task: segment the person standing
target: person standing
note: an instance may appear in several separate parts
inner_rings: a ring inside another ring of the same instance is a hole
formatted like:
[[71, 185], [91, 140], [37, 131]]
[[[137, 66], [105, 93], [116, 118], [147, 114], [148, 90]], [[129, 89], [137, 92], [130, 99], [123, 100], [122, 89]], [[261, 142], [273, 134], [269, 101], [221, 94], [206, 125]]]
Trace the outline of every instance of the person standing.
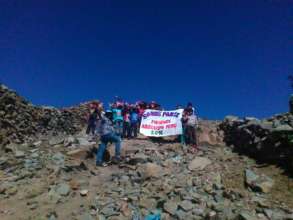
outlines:
[[101, 142], [98, 148], [96, 156], [96, 166], [107, 166], [107, 164], [103, 161], [105, 151], [109, 142], [115, 143], [115, 156], [113, 160], [111, 160], [115, 163], [119, 163], [121, 160], [120, 154], [121, 148], [121, 138], [115, 132], [114, 126], [112, 120], [113, 114], [111, 111], [107, 111], [104, 117], [102, 114], [98, 129], [98, 133], [100, 134], [100, 140]]
[[121, 137], [123, 133], [123, 122], [122, 107], [121, 105], [117, 105], [115, 102], [112, 106], [113, 120], [115, 126], [116, 134]]
[[123, 138], [130, 138], [131, 136], [131, 129], [130, 114], [130, 110], [128, 105], [125, 105], [124, 109], [123, 110]]
[[191, 146], [190, 152], [191, 151], [192, 153], [196, 153], [198, 149], [197, 131], [198, 125], [198, 121], [197, 117], [194, 113], [192, 109], [187, 109], [185, 119], [186, 120], [185, 123], [186, 134], [188, 142]]
[[87, 135], [91, 134], [94, 135], [95, 133], [97, 120], [98, 116], [98, 112], [99, 112], [97, 107], [95, 108], [92, 107], [94, 106], [91, 106], [90, 113], [88, 117], [87, 127], [86, 132]]
[[138, 110], [134, 105], [131, 110], [130, 117], [131, 128], [131, 132], [130, 133], [131, 137], [137, 138], [138, 128], [139, 118], [139, 114]]

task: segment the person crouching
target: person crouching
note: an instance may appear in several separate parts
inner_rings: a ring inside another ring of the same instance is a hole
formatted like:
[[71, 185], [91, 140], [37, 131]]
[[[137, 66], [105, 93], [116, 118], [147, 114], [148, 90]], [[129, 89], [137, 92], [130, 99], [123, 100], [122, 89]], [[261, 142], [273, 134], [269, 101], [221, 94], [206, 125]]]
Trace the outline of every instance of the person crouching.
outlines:
[[114, 126], [112, 120], [113, 115], [111, 111], [106, 111], [105, 116], [101, 116], [101, 119], [99, 125], [98, 131], [100, 135], [100, 140], [101, 142], [97, 151], [96, 158], [96, 165], [99, 166], [107, 166], [107, 165], [103, 160], [104, 154], [106, 149], [109, 142], [115, 143], [115, 156], [113, 160], [111, 160], [115, 163], [119, 163], [121, 160], [120, 154], [121, 146], [121, 138], [115, 132]]

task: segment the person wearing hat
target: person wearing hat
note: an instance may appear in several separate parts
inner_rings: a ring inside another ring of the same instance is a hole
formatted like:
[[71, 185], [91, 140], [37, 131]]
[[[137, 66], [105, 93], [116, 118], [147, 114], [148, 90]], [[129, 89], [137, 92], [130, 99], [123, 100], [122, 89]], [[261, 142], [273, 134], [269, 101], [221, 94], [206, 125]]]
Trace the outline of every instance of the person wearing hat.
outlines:
[[194, 116], [195, 114], [196, 116], [195, 108], [194, 108], [192, 103], [190, 102], [188, 102], [187, 105], [186, 109], [189, 111], [192, 111]]
[[96, 165], [99, 166], [104, 166], [108, 165], [103, 161], [104, 154], [106, 149], [109, 142], [115, 143], [115, 156], [113, 160], [114, 163], [119, 163], [121, 159], [120, 155], [121, 147], [121, 138], [115, 132], [114, 126], [112, 121], [113, 117], [113, 113], [109, 110], [110, 111], [106, 111], [105, 115], [102, 115], [101, 118], [98, 130], [98, 132], [100, 135], [100, 140], [101, 142], [97, 151], [96, 158]]
[[183, 118], [186, 141], [191, 147], [190, 152], [192, 153], [196, 153], [198, 150], [198, 141], [197, 136], [198, 120], [192, 109], [193, 108], [186, 108], [185, 111]]

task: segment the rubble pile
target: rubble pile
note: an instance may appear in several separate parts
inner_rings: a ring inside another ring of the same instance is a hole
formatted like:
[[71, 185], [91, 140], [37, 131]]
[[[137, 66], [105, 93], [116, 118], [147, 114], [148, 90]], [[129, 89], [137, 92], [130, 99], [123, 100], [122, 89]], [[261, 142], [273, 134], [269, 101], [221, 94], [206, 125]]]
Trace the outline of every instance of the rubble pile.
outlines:
[[80, 105], [76, 107], [68, 108], [60, 110], [52, 107], [42, 107], [34, 106], [16, 93], [3, 85], [0, 85], [0, 144], [4, 145], [10, 143], [24, 143], [33, 140], [38, 135], [56, 135], [60, 133], [67, 134], [74, 134], [80, 131], [84, 127], [87, 111], [86, 103]]
[[240, 119], [234, 116], [227, 116], [220, 127], [224, 132], [225, 136], [224, 141], [229, 145], [233, 145], [236, 151], [250, 156], [255, 158], [261, 162], [277, 163], [286, 168], [293, 170], [293, 114], [288, 113], [286, 114], [280, 114], [268, 119], [261, 120], [254, 118], [248, 118]]

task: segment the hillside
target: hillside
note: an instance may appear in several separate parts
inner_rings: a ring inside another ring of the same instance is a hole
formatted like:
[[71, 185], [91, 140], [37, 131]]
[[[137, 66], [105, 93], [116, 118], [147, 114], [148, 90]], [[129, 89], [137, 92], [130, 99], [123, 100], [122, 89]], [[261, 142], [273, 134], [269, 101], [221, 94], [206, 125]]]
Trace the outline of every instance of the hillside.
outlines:
[[[228, 117], [223, 121], [200, 121], [200, 145], [198, 154], [190, 154], [185, 147], [170, 138], [155, 142], [149, 138], [141, 136], [137, 139], [123, 140], [122, 150], [123, 162], [118, 165], [111, 164], [107, 167], [96, 167], [94, 156], [97, 138], [89, 138], [84, 134], [85, 118], [88, 110], [86, 103], [70, 108], [62, 109], [34, 106], [13, 91], [2, 85], [0, 89], [0, 132], [1, 136], [0, 177], [0, 220], [59, 219], [97, 220], [110, 219], [122, 219], [139, 220], [160, 213], [161, 219], [211, 219], [242, 219], [246, 220], [293, 219], [293, 181], [291, 177], [292, 150], [291, 139], [293, 122], [291, 114], [287, 113], [263, 120], [251, 118], [241, 119], [234, 117]], [[109, 149], [109, 154], [113, 156], [114, 150], [112, 145]]]

